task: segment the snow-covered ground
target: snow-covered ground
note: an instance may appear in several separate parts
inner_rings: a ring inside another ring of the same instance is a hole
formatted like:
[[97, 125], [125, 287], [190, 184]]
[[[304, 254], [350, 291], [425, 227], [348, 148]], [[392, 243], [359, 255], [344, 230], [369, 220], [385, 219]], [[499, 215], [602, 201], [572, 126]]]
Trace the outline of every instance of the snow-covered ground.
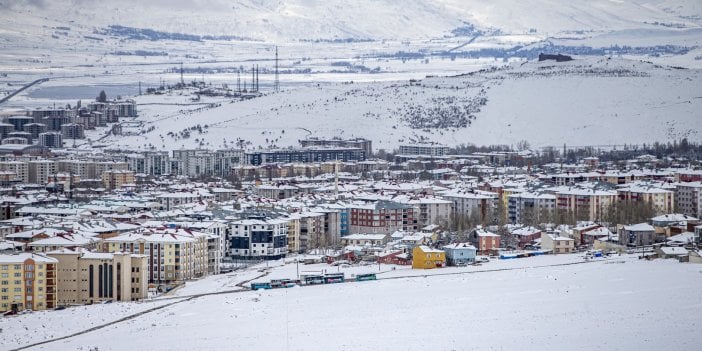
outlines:
[[[502, 68], [453, 77], [426, 78], [416, 85], [407, 81], [345, 84], [341, 83], [292, 89], [242, 102], [222, 99], [202, 99], [217, 105], [162, 105], [190, 102], [191, 95], [177, 92], [167, 96], [143, 96], [138, 98], [140, 114], [136, 121], [143, 124], [123, 127], [124, 136], [113, 136], [100, 142], [109, 146], [143, 150], [147, 149], [166, 150], [197, 147], [214, 148], [242, 146], [248, 149], [259, 147], [287, 147], [308, 136], [329, 137], [363, 137], [373, 140], [375, 149], [392, 150], [405, 143], [427, 140], [453, 145], [472, 143], [479, 145], [514, 144], [525, 139], [534, 146], [585, 145], [615, 145], [663, 142], [684, 137], [696, 141], [702, 140], [699, 127], [702, 87], [702, 72], [694, 69], [675, 69], [635, 60], [580, 58], [567, 63], [543, 62], [512, 63]], [[202, 133], [189, 129], [202, 125]], [[181, 137], [187, 131], [190, 137]]]
[[23, 315], [0, 318], [0, 350], [7, 350], [31, 343], [64, 336], [118, 320], [127, 316], [142, 312], [177, 301], [176, 299], [167, 301], [125, 302], [79, 306], [56, 311], [41, 311]]
[[[702, 340], [699, 333], [699, 318], [702, 308], [699, 297], [702, 269], [699, 265], [678, 263], [673, 260], [641, 261], [632, 256], [621, 256], [580, 264], [553, 266], [554, 264], [575, 263], [582, 259], [581, 255], [560, 255], [490, 262], [482, 266], [420, 271], [399, 267], [378, 276], [417, 274], [421, 276], [363, 282], [206, 296], [179, 303], [97, 331], [35, 347], [44, 350], [97, 348], [101, 350], [147, 349], [154, 350], [214, 350], [218, 349], [275, 350], [386, 350], [391, 349], [424, 350], [518, 349], [529, 350], [580, 350], [603, 349], [613, 350], [696, 349]], [[41, 340], [45, 337], [32, 332], [30, 327], [51, 327], [55, 336], [64, 335], [79, 328], [67, 323], [52, 323], [49, 319], [67, 311], [28, 314], [11, 319], [3, 329], [3, 340], [13, 340], [2, 347], [8, 348]], [[270, 277], [295, 277], [295, 263], [269, 262]], [[81, 322], [85, 325], [99, 324], [94, 320], [106, 318], [96, 310], [109, 305], [83, 307]], [[496, 269], [512, 269], [471, 274], [445, 275], [460, 271]], [[304, 265], [304, 270], [337, 269], [327, 265]], [[347, 275], [379, 267], [347, 267]], [[211, 282], [203, 280], [191, 284], [200, 285], [212, 287]], [[249, 269], [256, 272], [263, 266]], [[232, 282], [239, 279], [231, 275]]]

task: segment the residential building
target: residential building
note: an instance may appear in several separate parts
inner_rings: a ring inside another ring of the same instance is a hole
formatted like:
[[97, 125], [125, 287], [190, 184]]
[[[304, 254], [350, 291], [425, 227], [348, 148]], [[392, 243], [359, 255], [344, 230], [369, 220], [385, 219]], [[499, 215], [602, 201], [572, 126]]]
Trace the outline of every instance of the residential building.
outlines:
[[412, 269], [426, 269], [441, 268], [446, 266], [446, 254], [443, 250], [435, 249], [431, 248], [427, 246], [420, 245], [415, 247], [412, 251]]
[[469, 234], [469, 240], [473, 245], [477, 247], [479, 254], [491, 254], [495, 250], [497, 250], [500, 246], [500, 236], [496, 234], [481, 228], [477, 228]]
[[404, 155], [412, 155], [435, 156], [443, 156], [447, 154], [449, 149], [447, 146], [439, 144], [407, 144], [399, 146], [399, 154]]
[[106, 188], [111, 190], [120, 188], [125, 185], [135, 185], [135, 177], [133, 171], [123, 170], [109, 170], [102, 173], [102, 180], [105, 187]]
[[285, 257], [288, 251], [288, 220], [268, 218], [264, 216], [249, 216], [249, 218], [242, 220], [230, 222], [229, 255], [236, 259], [263, 260], [275, 260]]
[[695, 217], [702, 218], [702, 182], [699, 181], [695, 182], [676, 183], [675, 202], [676, 208], [680, 213]]
[[54, 309], [57, 305], [56, 281], [57, 275], [57, 260], [40, 254], [26, 253], [18, 253], [16, 254], [0, 255], [0, 311], [21, 311], [26, 309], [37, 310]]
[[541, 249], [544, 251], [549, 251], [555, 254], [571, 253], [575, 252], [575, 243], [574, 239], [559, 235], [558, 233], [554, 232], [553, 233], [543, 232], [541, 235]]
[[202, 277], [208, 274], [208, 234], [196, 232], [178, 228], [154, 228], [124, 233], [104, 240], [108, 252], [123, 252], [147, 256], [149, 283], [157, 285], [170, 285], [183, 281]]
[[371, 204], [357, 205], [349, 205], [350, 213], [350, 233], [382, 233], [389, 234], [399, 230], [408, 231], [417, 231], [419, 226], [414, 206], [406, 205], [397, 202], [381, 200]]
[[469, 243], [454, 243], [442, 247], [446, 254], [446, 261], [449, 266], [459, 266], [469, 264], [474, 262], [477, 254], [477, 248]]
[[350, 245], [355, 246], [372, 246], [381, 247], [388, 243], [390, 236], [386, 234], [350, 234], [341, 238], [342, 244], [348, 246]]
[[654, 227], [646, 223], [640, 223], [633, 225], [619, 226], [618, 230], [619, 244], [626, 246], [631, 246], [652, 245], [655, 240], [655, 231]]
[[512, 224], [523, 223], [536, 224], [543, 220], [556, 209], [556, 195], [545, 193], [524, 192], [508, 195], [508, 219]]
[[57, 286], [57, 305], [87, 304], [98, 303], [106, 301], [135, 301], [145, 299], [148, 293], [148, 269], [147, 256], [143, 255], [119, 252], [111, 253], [104, 253], [76, 250], [64, 249], [50, 252], [46, 255], [57, 260], [57, 271], [58, 275]]
[[305, 147], [307, 148], [288, 149], [266, 150], [246, 152], [245, 156], [248, 164], [253, 165], [258, 165], [274, 163], [286, 163], [301, 162], [306, 163], [315, 162], [338, 161], [343, 162], [358, 161], [362, 161], [366, 159], [366, 153], [362, 148], [332, 147], [327, 148], [319, 147]]

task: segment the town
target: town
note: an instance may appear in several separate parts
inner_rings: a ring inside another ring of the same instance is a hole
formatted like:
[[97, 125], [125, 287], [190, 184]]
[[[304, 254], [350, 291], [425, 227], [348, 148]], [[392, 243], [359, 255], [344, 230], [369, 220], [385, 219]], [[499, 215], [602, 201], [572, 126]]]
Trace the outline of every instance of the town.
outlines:
[[[634, 255], [641, 259], [674, 259], [684, 263], [702, 263], [700, 240], [702, 228], [702, 173], [698, 157], [701, 146], [684, 140], [670, 144], [603, 150], [592, 148], [531, 150], [526, 140], [517, 147], [455, 148], [435, 143], [409, 143], [391, 151], [373, 149], [373, 140], [309, 137], [293, 147], [273, 149], [175, 149], [170, 152], [71, 148], [72, 140], [84, 138], [83, 130], [102, 126], [111, 133], [119, 133], [118, 121], [138, 117], [135, 101], [97, 99], [84, 107], [28, 109], [25, 114], [6, 117], [0, 127], [2, 142], [0, 149], [0, 230], [1, 310], [6, 315], [112, 302], [142, 301], [167, 296], [204, 278], [277, 262], [295, 263], [297, 273], [271, 280], [262, 275], [239, 283], [252, 290], [379, 279], [372, 265], [424, 270], [485, 265], [498, 261], [548, 255], [570, 255], [586, 261], [609, 256]], [[346, 276], [339, 267], [372, 267]], [[299, 264], [328, 268], [300, 272]]]

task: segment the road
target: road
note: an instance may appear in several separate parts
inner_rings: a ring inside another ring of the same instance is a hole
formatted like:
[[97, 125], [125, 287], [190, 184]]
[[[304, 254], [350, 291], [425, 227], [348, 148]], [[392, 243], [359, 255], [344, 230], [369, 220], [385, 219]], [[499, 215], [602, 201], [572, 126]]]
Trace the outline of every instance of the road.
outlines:
[[9, 100], [13, 97], [25, 90], [33, 86], [44, 82], [49, 81], [49, 78], [42, 78], [34, 81], [25, 85], [19, 89], [12, 93], [0, 99], [0, 104], [1, 104]]

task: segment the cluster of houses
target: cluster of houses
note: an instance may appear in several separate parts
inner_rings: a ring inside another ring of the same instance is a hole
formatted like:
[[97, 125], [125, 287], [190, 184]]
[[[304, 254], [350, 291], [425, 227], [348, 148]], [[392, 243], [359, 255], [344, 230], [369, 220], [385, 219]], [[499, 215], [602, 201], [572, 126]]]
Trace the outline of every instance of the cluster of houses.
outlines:
[[[164, 152], [127, 153], [107, 152], [86, 154], [64, 149], [45, 156], [9, 155], [0, 158], [0, 268], [0, 310], [47, 309], [68, 305], [144, 299], [151, 293], [168, 290], [187, 281], [222, 272], [237, 263], [279, 259], [293, 254], [316, 253], [333, 260], [363, 261], [412, 266], [421, 269], [473, 264], [481, 255], [508, 258], [523, 254], [570, 254], [586, 249], [628, 251], [640, 248], [650, 254], [696, 262], [702, 226], [700, 221], [702, 172], [688, 167], [612, 169], [604, 167], [591, 158], [574, 166], [554, 165], [518, 167], [504, 165], [524, 154], [503, 152], [452, 156], [440, 145], [404, 147], [394, 162], [365, 158], [369, 142], [357, 140], [315, 140], [303, 142], [306, 156], [247, 153], [240, 150], [174, 150], [172, 154]], [[631, 223], [612, 222], [612, 207], [647, 205], [652, 215]], [[345, 160], [331, 160], [328, 153], [312, 154], [316, 150], [342, 148], [364, 153]], [[306, 161], [267, 163], [270, 159], [299, 157]]]

